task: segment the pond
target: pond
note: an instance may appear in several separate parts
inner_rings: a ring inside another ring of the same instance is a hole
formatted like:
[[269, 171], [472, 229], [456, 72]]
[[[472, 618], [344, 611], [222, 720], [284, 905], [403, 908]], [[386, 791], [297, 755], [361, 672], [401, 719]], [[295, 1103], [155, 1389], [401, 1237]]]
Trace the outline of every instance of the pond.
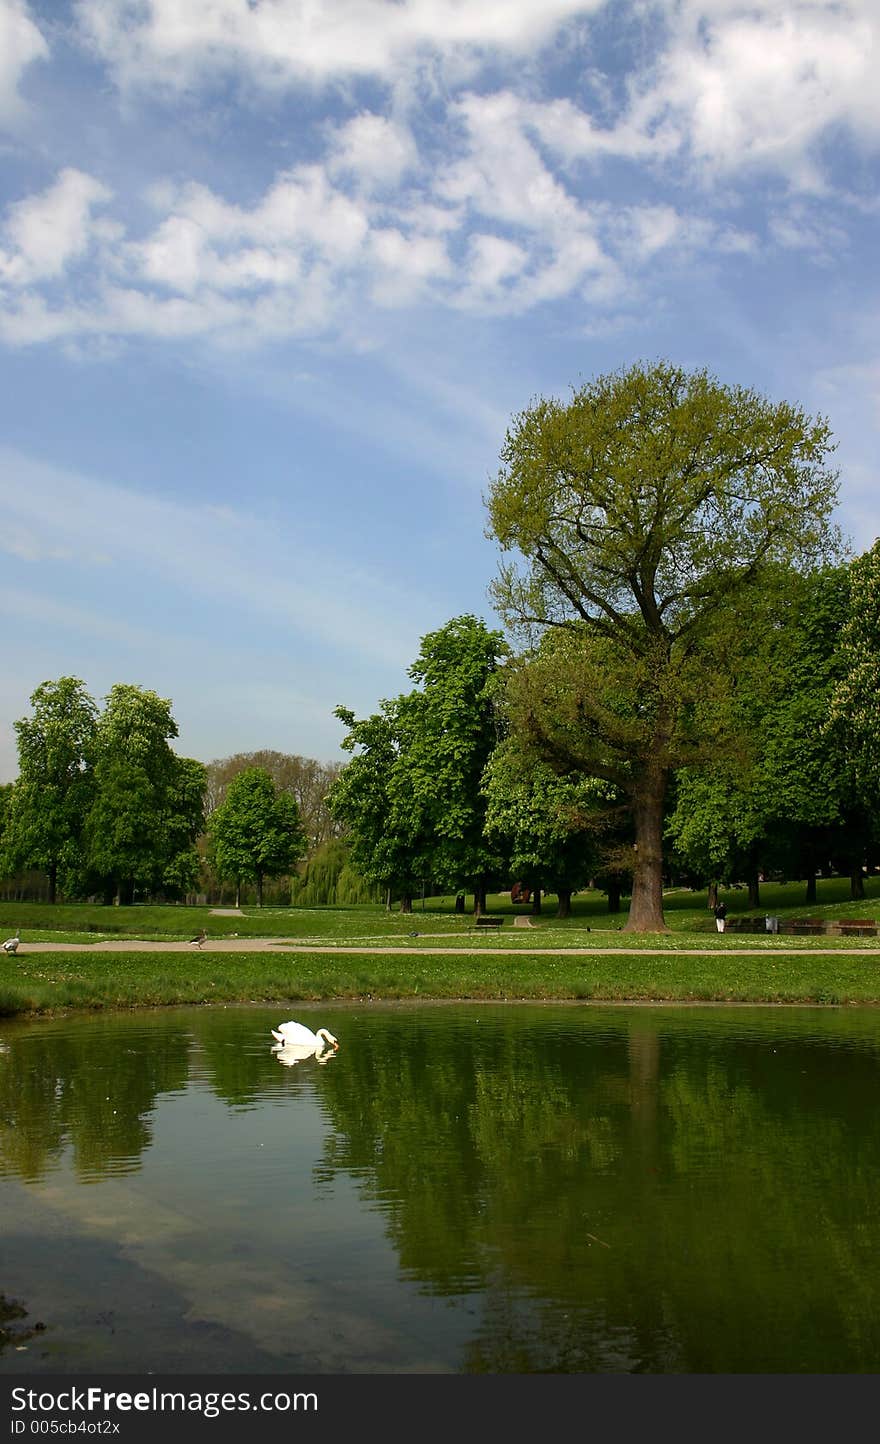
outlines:
[[292, 1012], [260, 1006], [176, 1009], [3, 1023], [0, 1034], [0, 1374], [148, 1372], [176, 1374], [874, 1373], [880, 1359], [880, 1140], [876, 1103], [880, 1078], [880, 1009], [458, 1004], [297, 1008], [291, 1015], [338, 1036], [339, 1052], [286, 1066], [272, 1051], [270, 1029]]

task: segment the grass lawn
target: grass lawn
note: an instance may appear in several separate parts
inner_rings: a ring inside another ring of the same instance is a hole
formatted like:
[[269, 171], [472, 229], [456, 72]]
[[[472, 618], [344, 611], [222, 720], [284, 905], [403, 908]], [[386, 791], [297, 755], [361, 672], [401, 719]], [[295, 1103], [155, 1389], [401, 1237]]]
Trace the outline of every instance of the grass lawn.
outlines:
[[[852, 1004], [880, 1002], [880, 939], [717, 934], [703, 894], [682, 890], [666, 895], [667, 934], [622, 934], [626, 914], [610, 915], [603, 894], [585, 892], [575, 898], [570, 919], [555, 919], [553, 897], [536, 918], [524, 907], [513, 908], [507, 893], [490, 899], [488, 910], [504, 918], [499, 928], [476, 931], [470, 914], [455, 914], [453, 897], [419, 900], [409, 916], [377, 906], [245, 909], [242, 917], [177, 906], [108, 908], [85, 905], [0, 904], [2, 937], [21, 929], [22, 947], [15, 957], [0, 958], [0, 1016], [68, 1009], [308, 999], [592, 999], [598, 1001], [672, 1001]], [[880, 917], [880, 877], [866, 880], [866, 899], [853, 904], [845, 878], [819, 881], [817, 904], [805, 905], [803, 884], [763, 885], [760, 911], [785, 916]], [[207, 949], [173, 953], [126, 949], [127, 940], [185, 943], [203, 927], [209, 935]], [[40, 941], [83, 944], [118, 940], [118, 949], [40, 952], [27, 949]], [[254, 940], [260, 950], [211, 953], [210, 942], [233, 938]], [[724, 894], [731, 916], [749, 912], [745, 891], [733, 889]], [[320, 954], [265, 946], [265, 938], [330, 950]], [[530, 929], [514, 926], [514, 913], [533, 918]]]
[[231, 954], [130, 952], [20, 955], [6, 964], [0, 990], [0, 1015], [84, 1009], [246, 1001], [425, 999], [659, 1001], [863, 1004], [880, 1002], [880, 952], [824, 955], [801, 949], [772, 955], [713, 951], [705, 955], [629, 953], [568, 955], [513, 952], [478, 955], [464, 949], [445, 954], [382, 952], [376, 954], [249, 952]]

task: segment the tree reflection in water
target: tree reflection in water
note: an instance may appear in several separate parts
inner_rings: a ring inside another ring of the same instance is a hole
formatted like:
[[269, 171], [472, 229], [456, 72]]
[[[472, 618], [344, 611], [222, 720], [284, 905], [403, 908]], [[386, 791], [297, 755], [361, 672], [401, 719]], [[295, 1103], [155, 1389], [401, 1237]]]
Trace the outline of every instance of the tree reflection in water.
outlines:
[[[319, 1234], [334, 1193], [346, 1185], [392, 1243], [398, 1271], [359, 1304], [342, 1262], [326, 1283], [330, 1305], [404, 1313], [403, 1290], [446, 1303], [443, 1367], [456, 1372], [873, 1372], [880, 1352], [880, 1292], [874, 1267], [880, 1232], [874, 1198], [880, 1153], [872, 1106], [880, 1048], [880, 1020], [865, 1011], [459, 1006], [349, 1009], [324, 1018], [343, 1045], [332, 1067], [281, 1068], [270, 1047], [267, 1010], [208, 1009], [9, 1026], [0, 1071], [0, 1159], [5, 1176], [37, 1185], [67, 1160], [77, 1177], [91, 1183], [137, 1171], [179, 1096], [204, 1088], [233, 1114], [286, 1119], [285, 1150], [246, 1176], [236, 1155], [229, 1178], [211, 1175], [200, 1194], [206, 1255], [233, 1215], [262, 1221], [256, 1234], [232, 1236], [226, 1247], [255, 1257], [278, 1246], [277, 1218]], [[321, 1124], [310, 1159], [310, 1201], [290, 1193], [307, 1103]], [[384, 1371], [408, 1367], [405, 1339], [396, 1334]], [[278, 1268], [297, 1270], [305, 1245], [296, 1238]], [[198, 1172], [196, 1139], [189, 1160], [183, 1138], [179, 1169]]]

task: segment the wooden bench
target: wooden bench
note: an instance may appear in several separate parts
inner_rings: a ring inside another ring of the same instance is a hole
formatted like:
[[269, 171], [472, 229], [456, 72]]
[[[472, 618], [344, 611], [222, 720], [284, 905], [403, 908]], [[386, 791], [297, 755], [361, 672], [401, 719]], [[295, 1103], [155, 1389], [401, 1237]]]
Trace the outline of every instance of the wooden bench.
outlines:
[[797, 918], [780, 921], [779, 931], [794, 935], [821, 935], [825, 933], [825, 920], [820, 918]]
[[475, 918], [474, 927], [500, 927], [503, 922], [503, 917], [499, 916], [486, 915], [482, 915]]
[[[778, 932], [794, 935], [878, 936], [877, 919], [848, 919], [792, 918], [778, 921]], [[737, 916], [726, 920], [726, 932], [768, 932], [766, 917]]]
[[829, 922], [829, 930], [844, 936], [877, 936], [877, 924], [875, 919], [840, 919]]
[[725, 931], [744, 932], [763, 932], [767, 931], [765, 916], [757, 917], [727, 917], [726, 919]]

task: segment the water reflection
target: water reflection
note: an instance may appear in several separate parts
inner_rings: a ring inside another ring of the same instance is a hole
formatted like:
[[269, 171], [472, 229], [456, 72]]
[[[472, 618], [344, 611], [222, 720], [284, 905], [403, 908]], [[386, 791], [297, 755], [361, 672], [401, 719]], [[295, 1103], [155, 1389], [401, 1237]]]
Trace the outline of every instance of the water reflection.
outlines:
[[[873, 1118], [880, 1054], [880, 1014], [870, 1010], [670, 1009], [457, 1005], [448, 1007], [340, 1009], [321, 1019], [341, 1041], [330, 1068], [311, 1055], [289, 1068], [271, 1044], [278, 1013], [261, 1008], [193, 1009], [3, 1026], [0, 1059], [0, 1227], [13, 1244], [0, 1285], [49, 1326], [10, 1367], [59, 1370], [142, 1368], [146, 1356], [157, 1371], [446, 1372], [874, 1372], [880, 1351], [877, 1192], [880, 1146]], [[65, 1250], [64, 1280], [50, 1265]]]

